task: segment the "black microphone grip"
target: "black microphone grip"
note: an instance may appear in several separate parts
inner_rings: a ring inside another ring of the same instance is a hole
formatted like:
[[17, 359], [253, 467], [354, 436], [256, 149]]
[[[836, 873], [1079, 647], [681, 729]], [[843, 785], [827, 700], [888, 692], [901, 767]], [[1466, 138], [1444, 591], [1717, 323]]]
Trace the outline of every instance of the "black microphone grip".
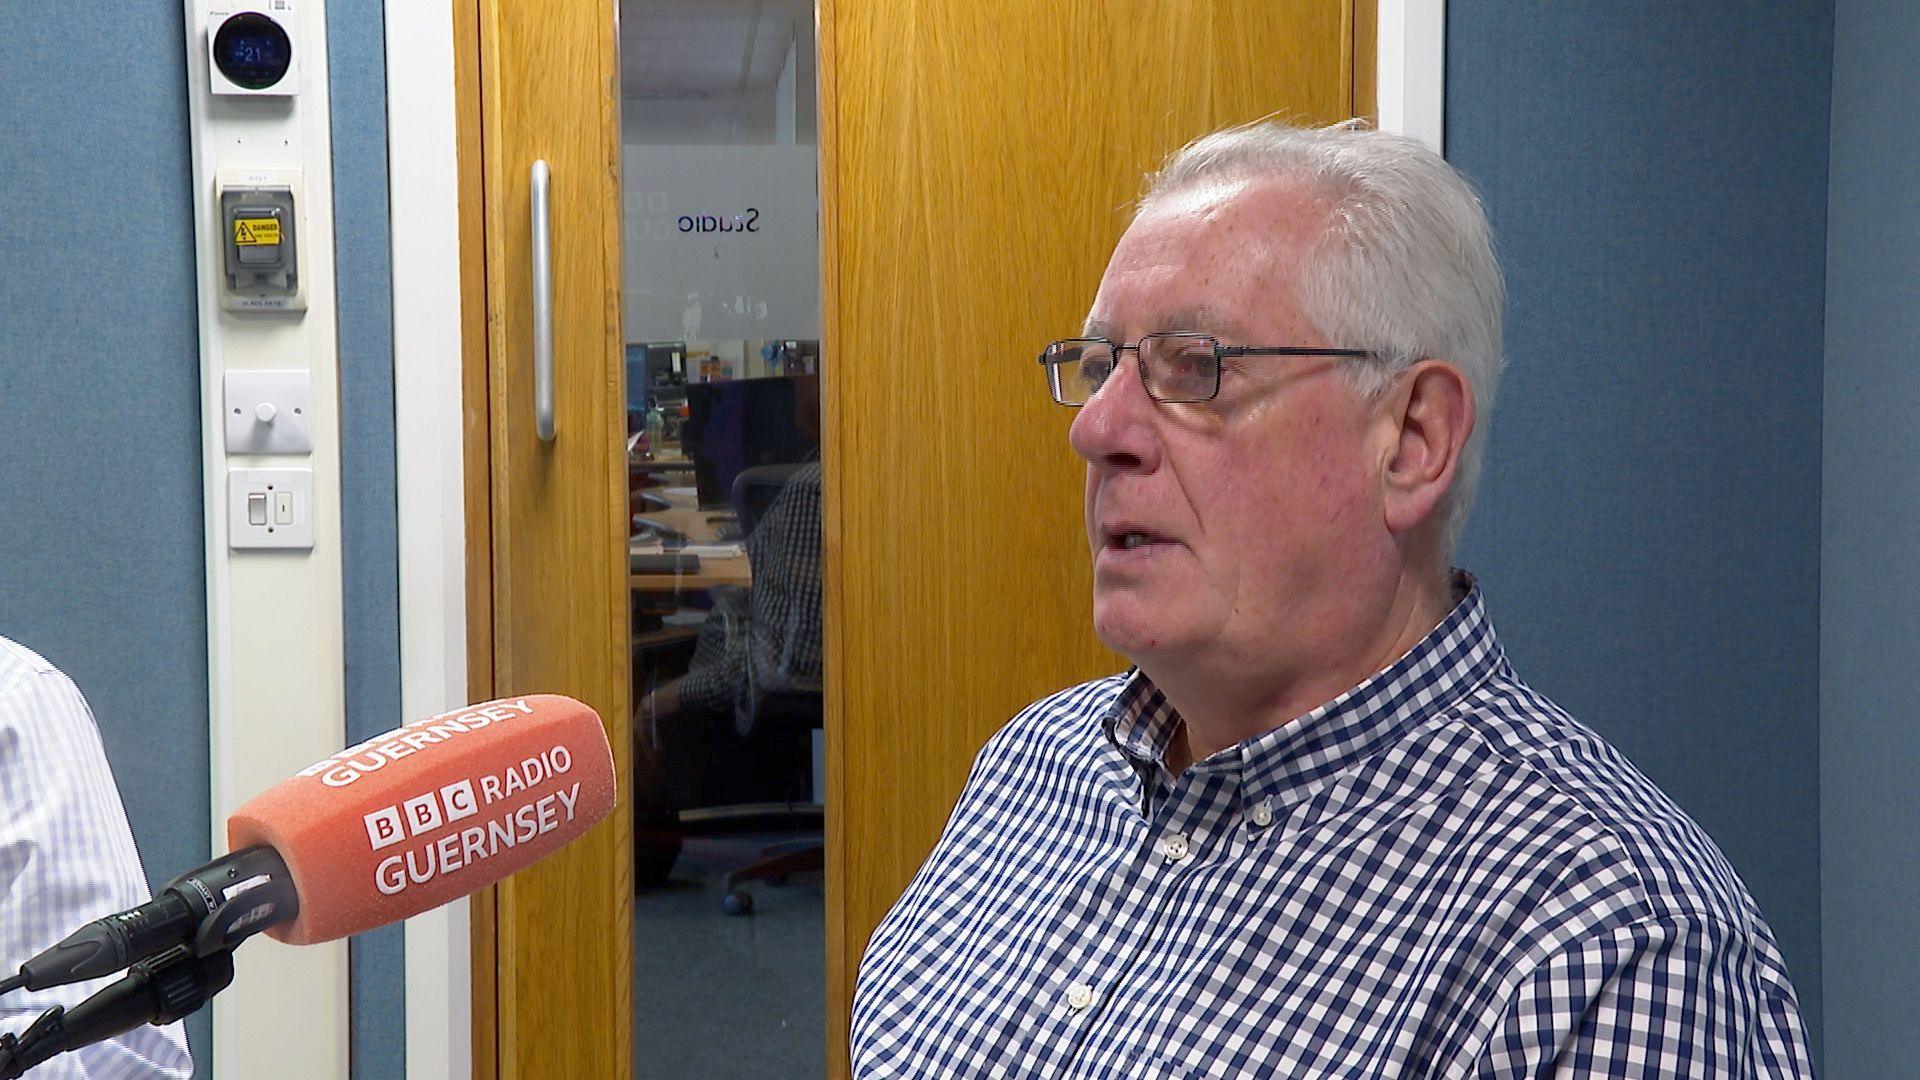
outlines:
[[58, 1055], [113, 1037], [144, 1024], [168, 1024], [187, 1016], [232, 982], [234, 972], [231, 952], [223, 949], [201, 956], [182, 944], [133, 965], [129, 974], [70, 1009], [52, 1008], [11, 1046], [11, 1053], [0, 1057], [0, 1080], [15, 1080], [27, 1071]]
[[93, 921], [21, 966], [19, 982], [32, 992], [111, 974], [173, 947], [187, 945], [196, 956], [230, 948], [249, 935], [296, 917], [299, 903], [283, 859], [270, 847], [253, 845], [174, 879], [146, 904]]
[[183, 896], [164, 890], [158, 897], [134, 909], [97, 919], [20, 966], [24, 988], [34, 991], [116, 973], [142, 958], [189, 940], [201, 917]]

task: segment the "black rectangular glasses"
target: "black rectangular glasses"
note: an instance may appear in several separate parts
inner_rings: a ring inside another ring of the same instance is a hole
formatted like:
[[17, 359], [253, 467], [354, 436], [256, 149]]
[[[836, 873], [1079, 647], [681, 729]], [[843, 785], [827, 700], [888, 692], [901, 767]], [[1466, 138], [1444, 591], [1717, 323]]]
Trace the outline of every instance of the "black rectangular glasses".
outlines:
[[1144, 336], [1134, 344], [1120, 344], [1097, 338], [1064, 339], [1050, 343], [1040, 356], [1054, 401], [1074, 408], [1087, 403], [1115, 369], [1121, 352], [1134, 351], [1144, 386], [1152, 400], [1165, 403], [1208, 401], [1218, 396], [1223, 358], [1254, 355], [1273, 356], [1315, 356], [1377, 360], [1378, 354], [1364, 350], [1285, 346], [1228, 346], [1211, 336], [1190, 332], [1164, 332]]

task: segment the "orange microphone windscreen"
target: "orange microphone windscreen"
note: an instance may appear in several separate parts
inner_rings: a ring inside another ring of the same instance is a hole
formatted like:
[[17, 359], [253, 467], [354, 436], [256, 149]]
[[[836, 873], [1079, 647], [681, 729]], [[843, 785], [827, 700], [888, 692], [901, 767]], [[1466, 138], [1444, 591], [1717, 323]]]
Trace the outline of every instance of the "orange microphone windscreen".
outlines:
[[610, 746], [595, 710], [566, 696], [538, 694], [472, 705], [397, 728], [322, 760], [246, 803], [227, 820], [230, 851], [256, 844], [270, 845], [284, 858], [298, 895], [298, 916], [266, 932], [290, 945], [329, 941], [410, 917], [496, 882], [555, 851], [605, 817], [615, 805], [615, 776]]

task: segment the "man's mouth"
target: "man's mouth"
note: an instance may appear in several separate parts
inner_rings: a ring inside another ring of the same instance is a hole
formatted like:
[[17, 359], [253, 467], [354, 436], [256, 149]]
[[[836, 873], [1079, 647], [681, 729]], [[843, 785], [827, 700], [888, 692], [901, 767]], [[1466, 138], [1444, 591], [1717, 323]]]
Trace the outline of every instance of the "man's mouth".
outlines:
[[1106, 542], [1108, 547], [1129, 551], [1151, 545], [1170, 543], [1166, 537], [1144, 530], [1122, 527], [1106, 531]]

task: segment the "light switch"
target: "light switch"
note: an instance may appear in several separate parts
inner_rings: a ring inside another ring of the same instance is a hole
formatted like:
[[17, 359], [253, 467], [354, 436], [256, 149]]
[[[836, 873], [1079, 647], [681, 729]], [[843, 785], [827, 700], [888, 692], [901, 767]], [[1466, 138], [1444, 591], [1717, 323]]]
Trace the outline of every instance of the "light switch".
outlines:
[[309, 468], [289, 468], [269, 469], [235, 468], [228, 471], [228, 504], [229, 545], [233, 550], [280, 549], [310, 550], [314, 545], [313, 471]]

